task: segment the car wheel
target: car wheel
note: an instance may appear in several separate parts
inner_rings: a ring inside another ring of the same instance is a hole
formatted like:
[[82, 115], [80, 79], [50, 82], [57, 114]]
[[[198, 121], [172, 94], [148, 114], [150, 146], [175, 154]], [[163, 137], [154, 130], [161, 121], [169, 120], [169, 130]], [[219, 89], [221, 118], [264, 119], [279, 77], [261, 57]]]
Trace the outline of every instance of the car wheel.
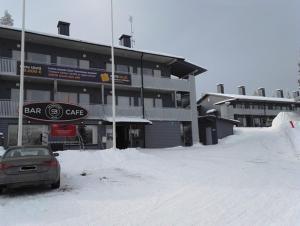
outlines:
[[51, 183], [51, 188], [54, 189], [58, 189], [60, 186], [60, 178], [58, 181], [52, 184]]

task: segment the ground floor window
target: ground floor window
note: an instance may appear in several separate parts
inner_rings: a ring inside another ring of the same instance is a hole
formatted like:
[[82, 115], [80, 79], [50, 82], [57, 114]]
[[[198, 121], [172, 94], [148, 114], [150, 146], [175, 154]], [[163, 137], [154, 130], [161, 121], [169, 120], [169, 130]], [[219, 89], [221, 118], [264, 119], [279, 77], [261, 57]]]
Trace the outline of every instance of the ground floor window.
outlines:
[[[22, 141], [23, 145], [42, 145], [45, 141], [45, 137], [47, 136], [48, 132], [48, 126], [46, 125], [23, 125], [23, 136]], [[18, 130], [18, 126], [16, 125], [9, 125], [8, 128], [8, 145], [11, 146], [16, 146], [17, 144]]]

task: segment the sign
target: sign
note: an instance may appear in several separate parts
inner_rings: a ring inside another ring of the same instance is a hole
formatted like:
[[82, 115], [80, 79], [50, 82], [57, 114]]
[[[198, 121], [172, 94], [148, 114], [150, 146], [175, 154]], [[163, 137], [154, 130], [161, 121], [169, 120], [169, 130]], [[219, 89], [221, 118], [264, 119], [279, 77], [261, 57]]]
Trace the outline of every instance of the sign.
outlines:
[[[65, 67], [53, 65], [48, 65], [32, 63], [25, 62], [24, 71], [24, 75], [28, 76], [43, 77], [55, 79], [69, 80], [78, 81], [95, 82], [100, 83], [111, 83], [111, 73], [105, 72], [102, 70], [92, 70], [76, 68]], [[131, 75], [129, 74], [117, 73], [115, 76], [115, 83], [123, 85], [131, 85]], [[18, 62], [18, 74], [20, 74], [20, 62]]]
[[51, 136], [54, 137], [76, 137], [77, 134], [76, 125], [68, 124], [52, 124], [51, 127]]
[[33, 103], [24, 105], [23, 110], [23, 115], [26, 117], [36, 120], [54, 122], [61, 122], [78, 120], [83, 118], [87, 116], [88, 114], [87, 110], [79, 106], [74, 105], [70, 104], [60, 103], [45, 102], [43, 103]]
[[[118, 84], [127, 85], [131, 85], [131, 78], [130, 74], [123, 74], [117, 73], [119, 74], [115, 74], [115, 83]], [[111, 74], [107, 72], [104, 72], [100, 74], [100, 82], [103, 83], [111, 83], [112, 81], [112, 76]]]

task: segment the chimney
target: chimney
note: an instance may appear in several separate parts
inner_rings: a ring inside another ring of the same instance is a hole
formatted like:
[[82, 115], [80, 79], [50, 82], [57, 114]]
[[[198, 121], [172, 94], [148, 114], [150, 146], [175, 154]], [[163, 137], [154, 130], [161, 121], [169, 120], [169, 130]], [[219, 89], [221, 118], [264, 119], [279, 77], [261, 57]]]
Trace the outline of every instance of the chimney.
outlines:
[[239, 86], [238, 89], [238, 94], [241, 95], [246, 95], [246, 91], [245, 86]]
[[224, 94], [224, 84], [217, 84], [217, 92], [223, 94]]
[[259, 88], [258, 88], [257, 92], [258, 90], [258, 96], [262, 96], [265, 97], [265, 88], [261, 88], [263, 87]]
[[122, 46], [129, 47], [127, 48], [132, 48], [131, 36], [129, 35], [122, 34], [119, 39], [119, 44]]
[[298, 98], [299, 96], [299, 91], [293, 91], [292, 94], [293, 98]]
[[277, 89], [276, 92], [276, 97], [280, 98], [284, 98], [284, 94], [282, 89]]
[[68, 36], [70, 35], [69, 29], [70, 25], [70, 23], [61, 21], [58, 21], [57, 27], [58, 29], [58, 34]]

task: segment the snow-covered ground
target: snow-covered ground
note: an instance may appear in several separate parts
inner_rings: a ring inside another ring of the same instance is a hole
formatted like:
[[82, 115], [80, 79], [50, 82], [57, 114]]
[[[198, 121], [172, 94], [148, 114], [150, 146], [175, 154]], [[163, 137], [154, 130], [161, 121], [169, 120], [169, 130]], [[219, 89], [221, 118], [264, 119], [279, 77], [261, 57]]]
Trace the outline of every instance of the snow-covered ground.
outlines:
[[59, 158], [62, 168], [62, 187], [56, 191], [40, 189], [23, 192], [13, 192], [0, 196], [0, 225], [85, 225], [202, 225], [206, 226], [215, 225], [259, 225], [263, 226], [280, 225], [300, 225], [300, 181], [299, 177], [300, 167], [299, 155], [300, 151], [297, 140], [300, 135], [300, 128], [292, 129], [288, 123], [283, 126], [278, 123], [273, 128], [237, 129], [236, 134], [221, 141], [219, 145], [213, 146], [205, 146], [199, 145], [189, 148], [179, 148], [151, 150], [139, 150], [131, 149], [124, 151], [68, 151], [61, 153]]

